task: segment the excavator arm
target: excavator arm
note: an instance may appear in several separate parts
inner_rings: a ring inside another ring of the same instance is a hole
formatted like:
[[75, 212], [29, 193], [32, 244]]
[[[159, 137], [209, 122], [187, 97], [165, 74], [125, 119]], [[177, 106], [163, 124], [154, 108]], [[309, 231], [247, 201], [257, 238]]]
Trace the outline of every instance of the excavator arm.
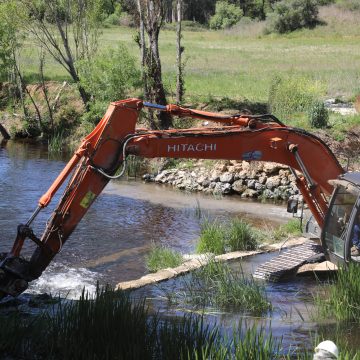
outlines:
[[[217, 159], [276, 162], [288, 165], [295, 176], [297, 185], [319, 225], [322, 227], [328, 207], [327, 197], [332, 193], [333, 187], [328, 181], [336, 178], [344, 172], [330, 149], [318, 138], [300, 129], [288, 127], [271, 115], [239, 115], [229, 116], [184, 108], [174, 105], [163, 106], [146, 103], [136, 98], [111, 103], [104, 117], [91, 133], [85, 138], [77, 151], [46, 193], [40, 199], [37, 208], [26, 224], [18, 226], [18, 233], [12, 249], [0, 262], [0, 292], [14, 296], [18, 295], [26, 289], [29, 282], [39, 277], [62, 247], [68, 238], [94, 201], [111, 179], [122, 175], [126, 165], [126, 156], [131, 154], [148, 158], [159, 157]], [[165, 111], [174, 116], [196, 118], [218, 123], [222, 126], [213, 127], [154, 131], [135, 128], [140, 112], [145, 107]], [[70, 177], [63, 195], [52, 215], [41, 238], [37, 238], [30, 226], [40, 211], [49, 204], [54, 195], [68, 177]], [[22, 246], [27, 237], [35, 243], [36, 247], [29, 261], [21, 257]]]

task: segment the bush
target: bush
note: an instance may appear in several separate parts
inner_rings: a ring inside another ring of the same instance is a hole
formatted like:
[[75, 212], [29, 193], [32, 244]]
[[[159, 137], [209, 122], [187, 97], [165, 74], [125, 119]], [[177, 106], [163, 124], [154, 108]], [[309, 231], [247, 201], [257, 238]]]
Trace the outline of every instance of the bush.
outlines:
[[293, 31], [298, 29], [305, 28], [311, 28], [315, 27], [318, 23], [318, 5], [316, 0], [283, 0], [276, 4], [274, 11], [269, 18], [269, 26], [268, 30], [271, 32], [284, 33]]
[[120, 18], [119, 16], [115, 14], [110, 14], [105, 20], [103, 24], [106, 27], [110, 25], [120, 26]]
[[215, 13], [210, 19], [209, 25], [211, 29], [215, 29], [215, 30], [228, 28], [236, 24], [241, 18], [243, 14], [242, 10], [234, 4], [230, 4], [225, 1], [218, 1], [216, 4], [216, 8]]
[[151, 272], [155, 272], [162, 269], [169, 268], [180, 266], [183, 260], [181, 254], [167, 247], [154, 245], [151, 250], [149, 254], [145, 257], [146, 265], [147, 269]]
[[327, 127], [328, 123], [329, 116], [328, 111], [325, 107], [324, 103], [321, 101], [315, 101], [310, 108], [308, 114], [308, 120], [311, 127], [316, 128], [322, 128]]
[[269, 110], [278, 117], [286, 119], [298, 112], [308, 112], [314, 102], [324, 94], [325, 94], [325, 89], [323, 85], [318, 82], [302, 77], [289, 75], [283, 77], [275, 76], [273, 79], [269, 91]]
[[[136, 65], [136, 59], [130, 55], [127, 49], [124, 45], [120, 45], [115, 49], [110, 49], [104, 52], [99, 56], [91, 60], [78, 61], [77, 65], [79, 70], [81, 84], [88, 93], [93, 97], [94, 101], [92, 102], [90, 112], [96, 114], [95, 118], [98, 120], [98, 112], [100, 107], [102, 112], [106, 103], [125, 98], [128, 93], [134, 88], [140, 86], [140, 73]], [[89, 117], [89, 113], [85, 116]]]

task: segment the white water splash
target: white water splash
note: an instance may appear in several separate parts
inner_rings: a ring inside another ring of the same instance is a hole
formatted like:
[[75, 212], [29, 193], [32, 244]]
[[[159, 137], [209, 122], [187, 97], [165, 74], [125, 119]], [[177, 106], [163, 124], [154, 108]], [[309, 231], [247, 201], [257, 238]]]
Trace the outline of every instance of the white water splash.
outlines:
[[91, 295], [96, 292], [96, 283], [101, 280], [101, 275], [84, 268], [71, 268], [58, 264], [53, 264], [43, 273], [41, 277], [32, 283], [26, 293], [34, 294], [49, 293], [54, 296], [58, 296], [69, 299], [78, 299], [82, 293], [83, 289]]

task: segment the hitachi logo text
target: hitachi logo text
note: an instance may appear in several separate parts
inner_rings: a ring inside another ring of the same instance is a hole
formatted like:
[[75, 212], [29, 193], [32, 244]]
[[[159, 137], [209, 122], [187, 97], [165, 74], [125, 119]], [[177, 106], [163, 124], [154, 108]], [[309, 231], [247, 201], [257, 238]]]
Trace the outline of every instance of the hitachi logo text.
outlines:
[[211, 144], [207, 144], [199, 143], [197, 144], [181, 144], [167, 145], [167, 152], [195, 152], [216, 151], [216, 143]]

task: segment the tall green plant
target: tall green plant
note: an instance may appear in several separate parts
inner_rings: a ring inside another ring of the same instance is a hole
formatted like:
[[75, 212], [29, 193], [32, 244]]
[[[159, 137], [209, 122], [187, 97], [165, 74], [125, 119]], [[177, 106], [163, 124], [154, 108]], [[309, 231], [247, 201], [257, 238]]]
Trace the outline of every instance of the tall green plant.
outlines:
[[293, 114], [300, 112], [308, 112], [312, 105], [316, 101], [325, 94], [325, 87], [319, 82], [303, 77], [291, 75], [284, 76], [275, 76], [272, 81], [269, 91], [269, 98], [268, 103], [271, 112], [277, 116], [284, 119], [290, 119]]
[[77, 66], [80, 76], [82, 87], [92, 96], [94, 100], [90, 106], [90, 113], [84, 115], [83, 119], [94, 123], [101, 119], [109, 103], [110, 102], [125, 98], [128, 93], [139, 85], [140, 77], [140, 73], [137, 67], [135, 58], [131, 56], [127, 48], [121, 43], [117, 48], [108, 50], [96, 57], [78, 62]]

